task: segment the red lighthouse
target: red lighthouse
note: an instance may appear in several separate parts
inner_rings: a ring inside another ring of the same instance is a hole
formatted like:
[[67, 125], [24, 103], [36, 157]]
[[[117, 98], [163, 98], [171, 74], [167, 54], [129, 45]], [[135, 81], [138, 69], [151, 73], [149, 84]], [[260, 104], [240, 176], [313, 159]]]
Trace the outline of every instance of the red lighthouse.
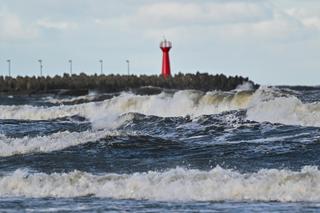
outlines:
[[169, 52], [172, 46], [172, 44], [171, 42], [164, 39], [165, 40], [160, 43], [160, 47], [163, 52], [162, 67], [162, 74], [164, 78], [168, 78], [166, 77], [171, 76], [170, 61], [169, 56]]

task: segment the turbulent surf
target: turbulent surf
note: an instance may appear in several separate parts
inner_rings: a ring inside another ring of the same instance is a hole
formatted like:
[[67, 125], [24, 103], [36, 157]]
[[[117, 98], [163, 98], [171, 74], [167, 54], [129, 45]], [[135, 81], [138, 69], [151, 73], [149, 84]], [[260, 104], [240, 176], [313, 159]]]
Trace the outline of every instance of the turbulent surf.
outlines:
[[229, 92], [215, 91], [205, 92], [194, 90], [170, 90], [157, 88], [153, 94], [130, 91], [108, 94], [91, 93], [88, 95], [76, 97], [60, 96], [33, 96], [28, 98], [21, 96], [0, 96], [0, 204], [0, 211], [12, 210], [20, 211], [19, 206], [28, 206], [30, 211], [55, 210], [95, 211], [102, 210], [116, 211], [127, 205], [130, 210], [149, 211], [175, 212], [179, 210], [206, 211], [222, 211], [235, 206], [240, 210], [249, 207], [254, 211], [308, 210], [308, 208], [317, 208], [320, 202], [320, 172], [318, 168], [320, 161], [319, 155], [320, 149], [320, 87], [261, 87], [255, 90], [246, 85]]

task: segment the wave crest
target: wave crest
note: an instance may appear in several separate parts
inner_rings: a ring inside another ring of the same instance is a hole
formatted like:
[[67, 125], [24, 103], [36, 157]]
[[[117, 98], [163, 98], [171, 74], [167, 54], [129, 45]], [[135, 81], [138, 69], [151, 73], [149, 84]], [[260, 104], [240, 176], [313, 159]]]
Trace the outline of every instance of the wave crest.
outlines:
[[114, 174], [94, 175], [89, 173], [77, 171], [66, 173], [54, 173], [50, 174], [40, 173], [31, 174], [23, 170], [17, 170], [12, 174], [0, 177], [0, 196], [52, 197], [73, 197], [93, 195], [99, 197], [106, 197], [118, 199], [141, 199], [175, 201], [188, 201], [192, 200], [201, 201], [221, 201], [225, 200], [238, 201], [279, 201], [284, 202], [293, 201], [320, 201], [320, 171], [315, 167], [306, 166], [300, 171], [281, 170], [273, 169], [263, 169], [255, 173], [242, 174], [238, 172], [217, 167], [209, 171], [191, 170], [180, 168], [173, 169], [163, 172], [154, 172], [127, 174]]
[[225, 111], [234, 110], [246, 107], [252, 93], [243, 91], [234, 93], [220, 92], [210, 92], [204, 93], [200, 91], [188, 90], [184, 90], [173, 93], [166, 93], [164, 92], [158, 95], [136, 95], [129, 93], [123, 93], [119, 96], [100, 102], [95, 102], [65, 106], [65, 105], [49, 107], [39, 107], [26, 105], [22, 106], [0, 106], [0, 119], [14, 119], [37, 120], [44, 120], [77, 115], [85, 117], [90, 119], [99, 116], [107, 114], [116, 114], [118, 115], [126, 113], [133, 112], [149, 115], [154, 115], [164, 117], [174, 117], [178, 116], [212, 114], [219, 113]]
[[122, 93], [121, 95], [99, 102], [94, 102], [72, 105], [64, 105], [51, 107], [21, 106], [0, 106], [0, 119], [44, 120], [53, 119], [77, 115], [84, 117], [90, 120], [94, 128], [109, 128], [113, 129], [118, 127], [122, 121], [119, 121], [119, 116], [130, 112], [163, 117], [174, 117], [190, 115], [194, 117], [210, 114], [215, 114], [233, 110], [247, 110], [247, 120], [263, 122], [281, 123], [291, 125], [316, 126], [320, 127], [320, 102], [304, 103], [293, 94], [277, 88], [271, 87], [262, 87], [255, 91], [238, 91], [226, 92], [216, 91], [203, 93], [205, 92], [190, 90], [186, 90], [178, 91], [173, 93], [165, 92], [155, 95], [137, 95], [130, 93]]
[[118, 136], [123, 133], [116, 131], [110, 131], [105, 130], [101, 131], [95, 131], [73, 132], [66, 131], [64, 132], [60, 132], [45, 136], [30, 137], [26, 136], [22, 138], [10, 138], [0, 134], [0, 157], [4, 157], [21, 154], [36, 153], [46, 153], [50, 152], [64, 149], [68, 147], [74, 146], [91, 142], [94, 142], [107, 136]]

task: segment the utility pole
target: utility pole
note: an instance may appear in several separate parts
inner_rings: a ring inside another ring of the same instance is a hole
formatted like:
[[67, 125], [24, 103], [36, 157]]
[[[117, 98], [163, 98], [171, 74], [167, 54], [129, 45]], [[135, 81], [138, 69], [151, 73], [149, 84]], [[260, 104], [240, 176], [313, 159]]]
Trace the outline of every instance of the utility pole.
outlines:
[[72, 74], [72, 60], [71, 59], [68, 61], [69, 63], [70, 68], [69, 66], [70, 74], [71, 76]]
[[40, 59], [38, 60], [40, 67], [40, 77], [42, 77], [42, 76], [43, 72], [42, 74], [43, 67], [42, 60]]
[[130, 61], [128, 60], [126, 60], [127, 66], [127, 72], [129, 76], [130, 74]]
[[11, 77], [11, 59], [9, 59], [7, 60], [8, 66], [8, 76]]
[[101, 60], [103, 59], [99, 60], [100, 64], [100, 73], [102, 76], [103, 72], [103, 60]]

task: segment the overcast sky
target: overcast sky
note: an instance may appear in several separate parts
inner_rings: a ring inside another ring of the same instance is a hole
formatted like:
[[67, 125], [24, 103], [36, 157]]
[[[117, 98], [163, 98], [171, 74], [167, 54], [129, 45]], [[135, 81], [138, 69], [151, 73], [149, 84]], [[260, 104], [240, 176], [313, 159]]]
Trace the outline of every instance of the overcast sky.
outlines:
[[50, 75], [61, 74], [68, 71], [68, 60], [73, 59], [73, 72], [78, 73], [83, 72], [91, 74], [100, 72], [99, 60], [104, 59], [104, 72], [124, 74], [126, 70], [125, 60], [130, 58], [132, 74], [159, 74], [161, 67], [161, 52], [158, 45], [163, 36], [172, 41], [173, 45], [171, 52], [172, 72], [194, 72], [223, 73], [227, 75], [241, 75], [246, 76], [258, 83], [271, 85], [287, 84], [320, 85], [320, 0], [179, 0], [164, 1], [144, 0], [7, 0], [0, 0], [0, 74], [7, 73], [7, 59], [12, 59], [12, 75], [37, 75], [39, 71], [38, 59], [43, 59], [44, 73]]

